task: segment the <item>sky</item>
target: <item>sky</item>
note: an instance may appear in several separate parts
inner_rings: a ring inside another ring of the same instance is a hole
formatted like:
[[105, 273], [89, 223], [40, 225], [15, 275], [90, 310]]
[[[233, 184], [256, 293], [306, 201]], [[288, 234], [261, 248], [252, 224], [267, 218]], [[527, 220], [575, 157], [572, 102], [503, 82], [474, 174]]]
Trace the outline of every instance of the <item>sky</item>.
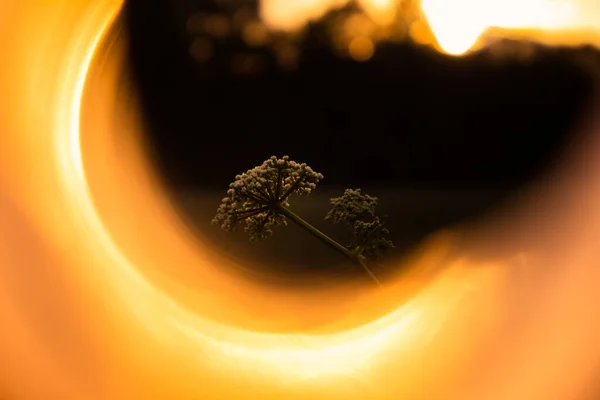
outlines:
[[[269, 48], [248, 46], [238, 35], [208, 35], [198, 22], [211, 15], [231, 15], [238, 8], [232, 0], [226, 8], [208, 0], [130, 0], [125, 15], [130, 37], [130, 63], [133, 78], [139, 90], [155, 163], [166, 181], [179, 191], [224, 191], [235, 175], [260, 164], [271, 155], [288, 156], [324, 174], [321, 194], [310, 201], [326, 202], [337, 187], [367, 187], [390, 188], [390, 192], [376, 192], [398, 207], [389, 207], [391, 229], [400, 251], [410, 249], [431, 233], [458, 222], [482, 215], [513, 193], [543, 177], [569, 143], [573, 129], [590, 97], [592, 78], [572, 60], [591, 49], [551, 49], [529, 44], [506, 42], [500, 46], [459, 58], [440, 54], [434, 50], [408, 42], [379, 44], [372, 58], [363, 63], [332, 52], [325, 23], [313, 24], [299, 43], [300, 52], [292, 66], [282, 65]], [[238, 252], [254, 252], [261, 259], [279, 260], [309, 254], [317, 254], [305, 264], [329, 263], [315, 247], [319, 243], [300, 244], [291, 256], [286, 243], [299, 243], [294, 235], [272, 240], [266, 248], [248, 248], [245, 240], [238, 241]], [[181, 203], [199, 228], [206, 229], [219, 197], [202, 200], [185, 196]], [[308, 204], [306, 214], [314, 220], [322, 220], [323, 205], [315, 206], [313, 217]], [[406, 196], [405, 188], [417, 188], [423, 192]], [[218, 24], [213, 23], [213, 31], [219, 34]]]

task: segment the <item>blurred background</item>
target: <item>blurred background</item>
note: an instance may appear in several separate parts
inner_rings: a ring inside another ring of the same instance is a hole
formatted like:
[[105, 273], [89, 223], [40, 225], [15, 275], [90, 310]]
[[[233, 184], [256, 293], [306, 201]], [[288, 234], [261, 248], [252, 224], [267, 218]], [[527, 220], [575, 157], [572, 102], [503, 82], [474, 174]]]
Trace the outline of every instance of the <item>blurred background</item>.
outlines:
[[240, 263], [268, 265], [268, 278], [301, 281], [324, 275], [348, 275], [354, 271], [340, 256], [295, 226], [277, 230], [272, 238], [261, 244], [250, 244], [244, 234], [225, 234], [209, 223], [234, 176], [257, 165], [272, 155], [286, 155], [324, 174], [325, 178], [312, 196], [292, 201], [294, 211], [335, 238], [342, 234], [323, 220], [331, 197], [340, 196], [345, 188], [358, 188], [380, 199], [380, 213], [389, 216], [389, 226], [396, 249], [389, 259], [374, 268], [381, 277], [391, 271], [394, 260], [414, 250], [421, 241], [437, 231], [480, 220], [509, 199], [544, 178], [572, 139], [570, 134], [590, 101], [593, 78], [588, 65], [600, 65], [598, 52], [589, 47], [573, 49], [549, 48], [529, 43], [504, 41], [458, 59], [404, 38], [400, 27], [395, 39], [375, 44], [367, 40], [342, 40], [353, 32], [375, 28], [353, 5], [341, 8], [296, 34], [269, 32], [259, 21], [256, 1], [202, 0], [128, 0], [125, 15], [130, 37], [130, 65], [148, 127], [151, 155], [172, 196], [174, 204], [193, 230], [210, 238], [218, 248]]

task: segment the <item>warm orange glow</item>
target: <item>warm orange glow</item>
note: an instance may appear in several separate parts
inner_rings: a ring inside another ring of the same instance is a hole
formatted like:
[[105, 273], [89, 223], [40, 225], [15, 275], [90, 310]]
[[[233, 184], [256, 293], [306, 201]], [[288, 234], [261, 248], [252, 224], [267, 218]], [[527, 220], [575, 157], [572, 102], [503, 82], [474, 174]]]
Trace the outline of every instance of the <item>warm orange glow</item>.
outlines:
[[347, 4], [349, 0], [299, 0], [291, 2], [283, 0], [263, 0], [260, 2], [261, 12], [261, 17], [268, 27], [280, 30], [297, 30], [302, 28], [307, 23], [314, 20], [317, 20], [322, 17], [329, 11], [343, 6]]
[[245, 42], [250, 46], [262, 46], [267, 42], [268, 38], [268, 33], [265, 27], [261, 23], [253, 22], [255, 23], [250, 23], [245, 26], [242, 32], [242, 36]]
[[556, 45], [600, 44], [600, 3], [594, 0], [458, 0], [454, 1], [436, 0], [422, 0], [421, 7], [442, 49], [451, 54], [460, 55], [470, 50], [483, 34], [495, 28], [503, 29], [502, 37], [514, 37], [546, 42]]
[[369, 38], [363, 37], [356, 37], [350, 42], [349, 49], [350, 54], [355, 60], [360, 61], [366, 61], [372, 57], [374, 53], [374, 47], [373, 43]]
[[[425, 246], [423, 252], [406, 261], [415, 268], [381, 293], [363, 292], [351, 285], [308, 291], [281, 290], [252, 283], [224, 268], [227, 263], [188, 231], [176, 214], [144, 155], [142, 124], [123, 69], [123, 38], [116, 18], [122, 4], [119, 0], [0, 1], [0, 94], [0, 243], [0, 356], [0, 393], [20, 399], [126, 399], [209, 398], [244, 399], [522, 399], [575, 398], [592, 384], [600, 356], [600, 276], [597, 238], [600, 233], [600, 179], [600, 144], [596, 136], [574, 152], [555, 181], [530, 203], [524, 198], [509, 215], [493, 226], [465, 228], [464, 237], [478, 239], [456, 247], [452, 236], [441, 236]], [[305, 18], [317, 18], [327, 7], [316, 6], [318, 0], [285, 1], [264, 14], [286, 26], [297, 26], [296, 11]], [[585, 15], [592, 26], [595, 0], [564, 21]], [[443, 40], [435, 27], [440, 43], [459, 43], [465, 49], [466, 34], [457, 42]], [[564, 23], [557, 30], [583, 27]], [[589, 177], [589, 181], [573, 180], [574, 176]], [[494, 250], [501, 239], [504, 251]], [[386, 8], [386, 1], [372, 3]]]
[[359, 0], [358, 2], [365, 11], [369, 17], [375, 21], [380, 24], [385, 25], [392, 23], [396, 17], [396, 13], [398, 1], [396, 0]]
[[[417, 3], [418, 12], [409, 0], [359, 0], [358, 4], [369, 19], [381, 27], [407, 22], [411, 25], [415, 24], [415, 39], [420, 43], [432, 44], [448, 54], [461, 55], [477, 47], [485, 36], [486, 40], [497, 38], [511, 38], [524, 39], [554, 45], [600, 45], [600, 3], [594, 0], [423, 0]], [[348, 0], [306, 0], [290, 2], [286, 0], [262, 0], [261, 5], [263, 20], [270, 28], [288, 30], [298, 30], [308, 22], [321, 18], [329, 11], [337, 9], [347, 4]], [[391, 39], [393, 34], [380, 34], [376, 39]], [[423, 27], [426, 23], [431, 31], [426, 33]]]

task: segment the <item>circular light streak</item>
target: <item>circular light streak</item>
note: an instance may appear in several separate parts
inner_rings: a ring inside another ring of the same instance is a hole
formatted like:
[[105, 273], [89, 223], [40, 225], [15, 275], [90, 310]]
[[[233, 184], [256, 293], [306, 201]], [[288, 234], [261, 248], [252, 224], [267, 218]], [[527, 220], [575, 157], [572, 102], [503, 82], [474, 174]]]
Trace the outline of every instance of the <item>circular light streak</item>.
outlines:
[[[122, 43], [116, 34], [121, 1], [101, 0], [90, 2], [64, 0], [48, 5], [40, 1], [26, 1], [0, 10], [18, 17], [12, 24], [4, 20], [2, 48], [10, 61], [1, 67], [1, 87], [11, 100], [2, 102], [2, 187], [0, 215], [7, 224], [0, 234], [8, 250], [0, 255], [2, 274], [0, 316], [6, 325], [0, 351], [13, 361], [12, 370], [0, 370], [8, 379], [0, 384], [23, 398], [130, 398], [222, 396], [226, 398], [399, 398], [545, 398], [579, 392], [587, 385], [600, 355], [597, 339], [598, 272], [592, 268], [599, 259], [593, 247], [600, 221], [594, 202], [600, 192], [596, 186], [571, 179], [579, 173], [600, 170], [583, 149], [573, 150], [572, 168], [556, 178], [556, 184], [534, 192], [547, 194], [546, 205], [530, 200], [521, 202], [544, 217], [514, 214], [515, 226], [495, 225], [494, 232], [476, 248], [495, 249], [500, 232], [521, 233], [513, 245], [514, 253], [475, 258], [476, 252], [465, 247], [450, 257], [444, 252], [447, 241], [434, 242], [415, 263], [423, 266], [390, 286], [387, 293], [357, 293], [351, 286], [291, 294], [254, 285], [220, 271], [221, 259], [184, 229], [140, 149], [142, 125], [136, 118], [137, 110], [122, 82]], [[321, 313], [338, 318], [320, 330], [282, 332], [286, 324]], [[548, 232], [531, 241], [522, 239], [528, 228], [548, 219]], [[418, 289], [400, 307], [398, 298], [413, 282]], [[192, 279], [194, 288], [188, 288], [168, 278], [171, 274]], [[36, 284], [37, 271], [53, 271], [46, 282]], [[587, 193], [587, 198], [566, 198], [555, 193]], [[393, 310], [381, 315], [373, 303], [385, 304]], [[34, 375], [42, 383], [36, 387], [23, 384]], [[343, 316], [330, 311], [340, 306], [347, 307]], [[558, 204], [563, 213], [547, 212]], [[43, 322], [50, 314], [53, 324]]]

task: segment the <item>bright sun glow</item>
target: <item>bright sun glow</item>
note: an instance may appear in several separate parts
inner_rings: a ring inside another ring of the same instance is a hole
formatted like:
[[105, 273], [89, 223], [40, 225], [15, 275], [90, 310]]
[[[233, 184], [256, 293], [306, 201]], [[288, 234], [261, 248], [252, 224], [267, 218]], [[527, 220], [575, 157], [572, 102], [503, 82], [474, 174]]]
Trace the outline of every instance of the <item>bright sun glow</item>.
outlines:
[[[0, 1], [0, 47], [4, 61], [0, 65], [0, 188], [0, 276], [0, 353], [6, 362], [0, 364], [0, 393], [20, 399], [164, 399], [168, 398], [347, 399], [523, 399], [566, 398], [587, 389], [600, 358], [599, 277], [596, 239], [600, 226], [598, 184], [572, 182], [569, 177], [583, 169], [600, 171], [600, 165], [578, 164], [576, 155], [557, 185], [545, 189], [546, 205], [536, 203], [537, 215], [553, 216], [535, 244], [515, 245], [518, 251], [488, 260], [473, 259], [468, 246], [449, 254], [453, 241], [444, 235], [425, 245], [421, 255], [409, 260], [415, 271], [379, 293], [358, 292], [356, 286], [297, 292], [265, 288], [223, 271], [226, 262], [185, 229], [149, 166], [143, 150], [143, 130], [134, 96], [123, 83], [124, 43], [119, 18], [121, 0]], [[528, 32], [527, 37], [562, 44], [598, 43], [599, 7], [597, 1], [422, 1], [422, 12], [443, 51], [463, 55], [491, 28]], [[339, 0], [263, 0], [264, 21], [281, 29], [296, 29], [346, 2]], [[393, 25], [400, 3], [390, 0], [359, 1], [376, 25]], [[331, 320], [323, 329], [286, 332], [287, 327], [318, 318]], [[514, 230], [526, 231], [540, 221], [515, 215]], [[587, 193], [565, 200], [558, 215], [553, 203], [562, 193]], [[400, 304], [399, 295], [408, 291], [411, 297]], [[389, 306], [383, 315], [373, 304]], [[584, 210], [587, 218], [575, 218]], [[524, 200], [521, 210], [531, 206]]]
[[556, 44], [600, 44], [600, 3], [593, 0], [574, 1], [570, 0], [507, 0], [503, 1], [487, 0], [459, 0], [455, 1], [435, 0], [423, 0], [421, 4], [422, 9], [441, 48], [448, 53], [459, 55], [471, 49], [485, 32], [494, 28], [505, 29], [504, 37], [522, 37], [518, 32], [533, 31], [528, 37], [533, 40], [544, 38], [544, 32], [564, 31], [564, 35], [558, 35], [550, 42]]
[[[484, 34], [494, 37], [527, 39], [557, 45], [600, 44], [600, 3], [595, 0], [446, 0], [423, 0], [419, 3], [407, 0], [361, 0], [357, 2], [364, 11], [377, 25], [392, 25], [396, 19], [404, 17], [417, 23], [424, 22], [428, 24], [432, 35], [426, 40], [431, 44], [436, 44], [439, 49], [449, 54], [456, 55], [463, 55], [474, 47]], [[348, 0], [307, 0], [290, 2], [285, 0], [262, 0], [261, 5], [263, 19], [267, 25], [276, 29], [291, 30], [298, 30], [308, 22], [322, 17], [329, 11], [338, 9], [348, 4]], [[403, 15], [397, 10], [409, 10], [407, 15]]]

